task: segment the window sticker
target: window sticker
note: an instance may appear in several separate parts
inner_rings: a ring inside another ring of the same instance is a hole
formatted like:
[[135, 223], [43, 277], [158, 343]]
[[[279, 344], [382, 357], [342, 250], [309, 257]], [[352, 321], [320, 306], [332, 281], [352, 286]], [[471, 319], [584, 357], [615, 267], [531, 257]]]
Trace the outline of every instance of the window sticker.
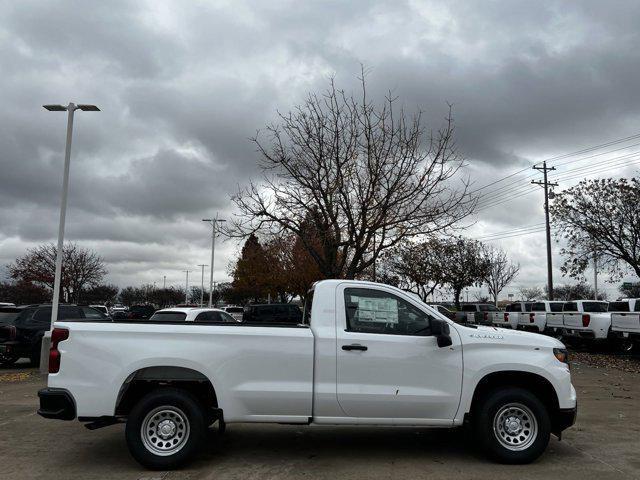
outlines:
[[396, 299], [387, 297], [385, 298], [378, 298], [351, 296], [352, 303], [358, 303], [358, 308], [356, 314], [356, 320], [360, 322], [369, 322], [398, 324], [398, 303]]

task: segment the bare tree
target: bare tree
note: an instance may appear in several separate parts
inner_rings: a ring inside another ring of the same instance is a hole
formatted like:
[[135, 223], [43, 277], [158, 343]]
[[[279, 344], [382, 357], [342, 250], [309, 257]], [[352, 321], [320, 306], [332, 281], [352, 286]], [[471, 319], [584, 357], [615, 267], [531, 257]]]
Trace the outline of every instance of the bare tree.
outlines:
[[[261, 159], [259, 163], [263, 173], [262, 183], [252, 183], [232, 197], [240, 212], [227, 231], [229, 235], [245, 237], [259, 230], [278, 235], [286, 232], [296, 234], [325, 278], [354, 278], [372, 266], [381, 253], [407, 238], [444, 232], [469, 214], [476, 202], [469, 194], [467, 181], [461, 180], [456, 186], [454, 178], [463, 164], [455, 149], [453, 124], [450, 113], [441, 129], [434, 133], [425, 131], [421, 112], [409, 117], [397, 104], [397, 98], [389, 94], [379, 108], [369, 99], [363, 70], [359, 99], [338, 89], [332, 79], [328, 90], [322, 95], [310, 94], [305, 102], [287, 114], [279, 114], [279, 124], [267, 126], [268, 139], [253, 138]], [[312, 239], [303, 232], [309, 227], [317, 234]]]
[[486, 261], [487, 260], [488, 266], [484, 280], [487, 285], [490, 296], [493, 297], [494, 304], [497, 306], [498, 302], [498, 296], [503, 289], [516, 277], [519, 272], [520, 266], [509, 261], [508, 257], [504, 251], [498, 248], [491, 246], [484, 246], [483, 250]]
[[562, 267], [562, 272], [580, 280], [596, 254], [599, 268], [607, 270], [611, 278], [618, 278], [627, 270], [632, 270], [640, 278], [640, 196], [640, 179], [609, 179], [583, 181], [557, 195], [550, 209], [557, 231], [557, 236], [566, 240], [567, 246], [560, 252], [567, 257]]
[[[539, 299], [544, 296], [543, 290], [539, 287], [523, 287], [518, 290], [523, 301], [529, 301]], [[555, 295], [555, 288], [554, 290], [554, 297]]]

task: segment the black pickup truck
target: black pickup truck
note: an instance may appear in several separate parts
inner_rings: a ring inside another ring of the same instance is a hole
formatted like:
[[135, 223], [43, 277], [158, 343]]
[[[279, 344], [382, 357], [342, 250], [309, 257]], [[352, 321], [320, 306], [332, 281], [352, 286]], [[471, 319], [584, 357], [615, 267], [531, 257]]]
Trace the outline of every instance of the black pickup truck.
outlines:
[[[21, 358], [29, 358], [32, 364], [38, 366], [40, 359], [41, 342], [45, 332], [49, 330], [52, 310], [52, 305], [28, 305], [15, 307], [0, 307], [0, 366], [6, 366], [11, 365]], [[85, 319], [110, 321], [109, 317], [92, 307], [71, 305], [60, 305], [58, 312], [58, 319]]]

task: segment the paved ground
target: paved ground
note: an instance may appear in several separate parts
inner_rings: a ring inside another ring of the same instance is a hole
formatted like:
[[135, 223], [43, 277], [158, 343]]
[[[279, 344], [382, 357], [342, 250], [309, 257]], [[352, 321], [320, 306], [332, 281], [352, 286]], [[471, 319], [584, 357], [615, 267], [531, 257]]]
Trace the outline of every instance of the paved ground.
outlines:
[[429, 478], [492, 479], [569, 479], [592, 480], [640, 478], [640, 374], [609, 368], [596, 368], [581, 364], [573, 364], [573, 375], [579, 398], [579, 416], [577, 425], [566, 432], [562, 443], [553, 438], [546, 454], [534, 464], [526, 466], [506, 466], [490, 463], [467, 447], [464, 434], [459, 431], [378, 428], [269, 426], [265, 425], [230, 425], [224, 437], [212, 431], [206, 449], [188, 469], [171, 472], [149, 472], [141, 468], [128, 454], [121, 425], [90, 432], [76, 422], [47, 421], [34, 414], [37, 404], [36, 390], [44, 383], [35, 371], [24, 366], [8, 370], [0, 370], [0, 479], [55, 479], [250, 479], [311, 478], [326, 479]]

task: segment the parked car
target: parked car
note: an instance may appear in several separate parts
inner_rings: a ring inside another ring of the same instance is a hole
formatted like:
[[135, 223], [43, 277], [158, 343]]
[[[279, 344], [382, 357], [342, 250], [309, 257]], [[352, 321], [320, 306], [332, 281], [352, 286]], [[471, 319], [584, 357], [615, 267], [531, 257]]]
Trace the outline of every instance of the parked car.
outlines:
[[95, 309], [103, 313], [104, 315], [109, 316], [110, 316], [110, 313], [108, 308], [104, 305], [89, 305], [90, 307]]
[[231, 315], [237, 322], [243, 322], [243, 318], [244, 308], [240, 306], [229, 305], [231, 306], [227, 306], [223, 307], [224, 311], [225, 311]]
[[518, 316], [518, 321], [517, 328], [523, 330], [532, 331], [536, 333], [541, 333], [545, 332], [547, 323], [546, 324], [547, 315], [552, 312], [561, 313], [563, 308], [563, 302], [559, 301], [537, 301], [532, 303], [528, 313], [520, 313]]
[[609, 302], [608, 310], [611, 314], [611, 325], [612, 331], [618, 340], [618, 348], [626, 352], [640, 348], [640, 299], [628, 299], [623, 301]]
[[127, 307], [121, 304], [115, 304], [110, 308], [110, 312], [112, 315], [117, 312], [125, 312], [127, 311]]
[[576, 300], [578, 301], [566, 302], [563, 307], [563, 314], [564, 336], [570, 339], [577, 339], [602, 342], [610, 339], [611, 321], [611, 313], [608, 312], [608, 302], [604, 301], [588, 300]]
[[149, 318], [149, 322], [191, 322], [214, 323], [235, 323], [236, 321], [231, 315], [221, 309], [211, 308], [179, 308], [175, 307], [158, 310]]
[[[20, 310], [19, 314], [12, 319], [11, 323], [0, 327], [0, 357], [4, 365], [15, 363], [20, 358], [28, 357], [33, 365], [39, 365], [42, 339], [45, 332], [50, 329], [52, 309], [51, 305], [31, 305], [23, 307], [13, 307]], [[58, 312], [59, 320], [77, 319], [86, 321], [101, 322], [109, 319], [104, 314], [88, 306], [60, 305]]]
[[146, 305], [136, 305], [132, 306], [128, 309], [127, 316], [128, 319], [143, 320], [150, 318], [156, 310], [152, 305], [144, 304]]
[[0, 302], [0, 307], [8, 307], [15, 306], [15, 304], [10, 302]]
[[525, 315], [528, 319], [532, 306], [532, 302], [519, 301], [521, 302], [516, 302], [506, 305], [504, 312], [496, 316], [492, 320], [492, 325], [503, 328], [517, 329], [521, 316]]
[[462, 304], [460, 310], [455, 313], [455, 321], [459, 323], [467, 323], [483, 325], [491, 325], [490, 313], [500, 311], [494, 304], [479, 303], [474, 304]]
[[412, 426], [450, 428], [471, 424], [478, 446], [494, 459], [506, 463], [528, 463], [543, 454], [552, 433], [558, 435], [576, 421], [576, 392], [571, 383], [567, 352], [562, 342], [543, 335], [455, 324], [432, 308], [395, 287], [362, 281], [327, 280], [318, 282], [308, 294], [302, 325], [233, 323], [217, 325], [184, 322], [168, 325], [151, 321], [131, 324], [61, 321], [54, 326], [48, 366], [48, 387], [39, 391], [41, 417], [68, 420], [78, 418], [92, 430], [126, 420], [125, 437], [132, 456], [145, 467], [167, 470], [188, 462], [205, 438], [207, 426], [213, 423], [261, 422], [278, 424], [359, 425]]
[[442, 305], [436, 304], [435, 304], [430, 305], [430, 306], [446, 317], [452, 320], [455, 320], [455, 311], [448, 308]]
[[302, 319], [302, 313], [299, 307], [293, 304], [254, 304], [244, 307], [243, 318], [243, 323], [277, 323], [294, 324], [301, 323]]

